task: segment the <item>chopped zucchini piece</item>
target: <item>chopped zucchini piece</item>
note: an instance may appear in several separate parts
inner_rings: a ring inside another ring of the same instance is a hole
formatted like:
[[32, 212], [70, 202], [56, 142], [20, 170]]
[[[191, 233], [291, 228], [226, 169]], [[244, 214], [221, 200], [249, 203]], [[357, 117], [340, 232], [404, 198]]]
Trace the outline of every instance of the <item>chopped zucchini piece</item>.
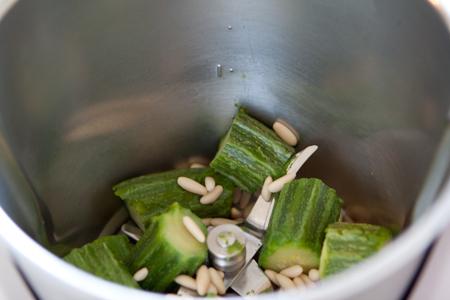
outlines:
[[131, 245], [129, 242], [128, 238], [122, 235], [102, 237], [80, 248], [74, 249], [66, 256], [65, 255], [64, 260], [88, 272], [105, 279], [111, 281], [131, 287], [139, 288], [139, 286], [129, 271], [128, 266], [130, 262]]
[[147, 278], [140, 283], [143, 288], [154, 291], [161, 292], [166, 291], [171, 285], [175, 277], [181, 274], [193, 275], [199, 266], [205, 262], [207, 257], [207, 247], [205, 243], [201, 243], [194, 238], [185, 227], [182, 220], [184, 216], [189, 216], [199, 227], [206, 236], [207, 229], [202, 223], [200, 219], [189, 210], [180, 206], [178, 203], [173, 203], [166, 212], [154, 217], [149, 227], [136, 245], [132, 256], [133, 260], [131, 268], [134, 272], [143, 267], [147, 267], [149, 271]]
[[[143, 230], [149, 225], [151, 218], [167, 209], [172, 203], [177, 202], [184, 207], [188, 208], [194, 213], [200, 217], [204, 218], [209, 217], [228, 217], [230, 213], [232, 203], [233, 193], [235, 187], [233, 183], [222, 175], [216, 173], [210, 168], [201, 168], [199, 169], [182, 169], [169, 171], [137, 177], [122, 182], [113, 187], [114, 193], [126, 203], [131, 216], [138, 226]], [[188, 177], [204, 185], [205, 176], [213, 176], [217, 185], [223, 185], [223, 191], [220, 197], [214, 203], [206, 205], [201, 204], [199, 200], [200, 196], [189, 192], [181, 188], [177, 183], [177, 178], [181, 176]]]
[[326, 237], [323, 245], [320, 263], [320, 273], [321, 277], [326, 277], [344, 270], [372, 255], [378, 251], [388, 242], [392, 239], [392, 235], [390, 231], [383, 227], [369, 224], [351, 223], [336, 223], [328, 226], [326, 230]]
[[285, 185], [279, 195], [275, 200], [275, 205], [268, 229], [265, 235], [263, 246], [259, 259], [260, 266], [266, 269], [270, 269], [278, 272], [283, 269], [295, 265], [301, 265], [306, 271], [312, 268], [317, 268], [319, 265], [320, 254], [326, 227], [330, 224], [336, 222], [339, 218], [342, 201], [337, 195], [335, 190], [329, 187], [318, 179], [302, 179], [295, 180]]
[[288, 145], [277, 136], [274, 131], [250, 116], [241, 108], [233, 120], [229, 130], [220, 143], [218, 152], [210, 164], [213, 169], [231, 179], [237, 186], [246, 191], [251, 192], [257, 191], [263, 184], [266, 177], [271, 175], [274, 179], [284, 175], [287, 163], [294, 153], [294, 148]]

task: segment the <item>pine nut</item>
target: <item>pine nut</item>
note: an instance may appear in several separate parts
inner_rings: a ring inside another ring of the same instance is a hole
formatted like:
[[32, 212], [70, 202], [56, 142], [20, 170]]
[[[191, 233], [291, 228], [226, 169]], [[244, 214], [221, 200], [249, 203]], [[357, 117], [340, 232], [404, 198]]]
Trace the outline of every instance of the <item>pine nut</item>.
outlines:
[[237, 187], [234, 191], [233, 198], [233, 204], [237, 205], [240, 201], [242, 195], [242, 191], [238, 188]]
[[204, 218], [203, 217], [202, 222], [205, 226], [207, 226], [211, 225], [211, 218]]
[[217, 295], [218, 293], [218, 291], [215, 285], [211, 283], [210, 283], [208, 287], [207, 294], [208, 296]]
[[240, 218], [242, 216], [242, 212], [236, 208], [232, 207], [231, 210], [231, 217], [234, 219]]
[[300, 169], [307, 160], [317, 151], [318, 147], [317, 145], [313, 145], [307, 147], [301, 151], [296, 154], [294, 159], [290, 164], [287, 169], [287, 173], [290, 173], [297, 174]]
[[289, 145], [291, 146], [295, 146], [298, 142], [298, 138], [296, 132], [292, 128], [292, 127], [285, 122], [280, 120], [278, 120], [273, 123], [273, 129], [278, 136], [285, 142]]
[[295, 288], [295, 285], [291, 279], [281, 274], [276, 274], [276, 278], [279, 283], [279, 286], [283, 289], [288, 289]]
[[206, 293], [208, 289], [210, 283], [210, 279], [208, 269], [205, 265], [203, 265], [197, 270], [196, 277], [196, 284], [197, 292], [200, 296], [204, 296]]
[[223, 187], [220, 185], [218, 185], [214, 187], [213, 191], [201, 197], [200, 202], [200, 203], [205, 205], [213, 203], [220, 197], [223, 191]]
[[308, 276], [313, 282], [321, 280], [320, 279], [320, 274], [318, 270], [316, 269], [310, 269], [308, 273]]
[[265, 180], [261, 191], [261, 195], [264, 200], [268, 202], [271, 201], [271, 193], [268, 189], [268, 187], [273, 181], [272, 177], [271, 176], [267, 176]]
[[216, 270], [213, 268], [209, 268], [208, 271], [209, 271], [209, 275], [211, 279], [212, 282], [217, 289], [217, 292], [221, 295], [225, 294], [226, 291], [225, 288], [224, 282], [217, 270]]
[[175, 279], [174, 281], [181, 286], [192, 290], [196, 290], [197, 288], [197, 284], [195, 279], [187, 275], [178, 275]]
[[217, 226], [225, 224], [239, 224], [243, 222], [243, 219], [238, 219], [234, 220], [223, 218], [212, 218], [210, 223], [211, 223], [212, 226]]
[[204, 243], [206, 239], [204, 234], [198, 225], [188, 216], [183, 216], [183, 218], [182, 220], [185, 227], [194, 238], [201, 243]]
[[187, 177], [178, 177], [177, 180], [178, 185], [185, 190], [195, 194], [201, 195], [205, 195], [207, 194], [207, 190], [204, 186], [192, 179]]
[[276, 275], [277, 273], [269, 269], [266, 269], [264, 272], [268, 278], [269, 278], [271, 282], [275, 284], [277, 286], [279, 286], [279, 283], [276, 277]]
[[206, 168], [206, 165], [199, 163], [192, 163], [190, 166], [191, 169]]
[[303, 274], [301, 274], [300, 277], [303, 281], [307, 287], [314, 286], [315, 286], [315, 284], [307, 275]]
[[212, 192], [216, 184], [215, 185], [215, 181], [213, 177], [207, 176], [205, 178], [205, 186], [208, 192]]
[[133, 277], [135, 281], [139, 282], [145, 280], [148, 275], [148, 270], [145, 266], [134, 273]]
[[189, 157], [187, 161], [189, 164], [200, 163], [198, 164], [208, 165], [210, 162], [211, 161], [207, 158], [203, 156], [191, 156], [193, 157]]
[[293, 279], [293, 281], [296, 287], [299, 288], [304, 288], [306, 287], [304, 281], [300, 278], [302, 277], [297, 277]]
[[277, 193], [282, 190], [283, 186], [288, 183], [294, 180], [296, 176], [296, 174], [291, 173], [287, 173], [287, 174], [277, 179], [268, 185], [268, 190], [272, 193]]
[[295, 265], [290, 267], [289, 267], [282, 270], [280, 273], [281, 274], [290, 278], [294, 278], [300, 276], [301, 273], [302, 275], [303, 269], [300, 265]]
[[244, 209], [248, 204], [250, 201], [251, 197], [251, 193], [243, 191], [240, 199], [239, 206], [240, 209]]

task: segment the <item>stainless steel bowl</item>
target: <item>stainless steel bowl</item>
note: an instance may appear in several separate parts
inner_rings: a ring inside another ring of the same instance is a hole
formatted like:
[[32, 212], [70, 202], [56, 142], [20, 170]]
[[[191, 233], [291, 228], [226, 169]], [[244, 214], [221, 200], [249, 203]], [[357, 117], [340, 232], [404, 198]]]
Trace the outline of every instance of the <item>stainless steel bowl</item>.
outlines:
[[426, 250], [450, 219], [450, 187], [448, 171], [450, 152], [449, 106], [450, 92], [450, 41], [440, 1], [298, 0], [249, 0], [55, 1], [18, 1], [0, 22], [0, 237], [10, 250], [31, 285], [42, 299], [157, 299], [160, 295], [128, 289], [91, 276], [61, 261], [42, 246], [58, 251], [93, 239], [121, 204], [111, 193], [111, 185], [129, 176], [170, 168], [177, 161], [192, 155], [212, 155], [234, 112], [236, 103], [244, 104], [256, 117], [269, 123], [279, 116], [294, 125], [301, 134], [301, 145], [317, 144], [321, 147], [301, 176], [318, 176], [334, 187], [345, 200], [348, 212], [357, 220], [382, 224], [395, 229], [407, 228], [395, 241], [377, 255], [351, 270], [324, 282], [321, 287], [301, 293], [295, 291], [266, 295], [259, 298], [289, 298], [302, 295], [303, 299], [397, 299], [404, 294]]

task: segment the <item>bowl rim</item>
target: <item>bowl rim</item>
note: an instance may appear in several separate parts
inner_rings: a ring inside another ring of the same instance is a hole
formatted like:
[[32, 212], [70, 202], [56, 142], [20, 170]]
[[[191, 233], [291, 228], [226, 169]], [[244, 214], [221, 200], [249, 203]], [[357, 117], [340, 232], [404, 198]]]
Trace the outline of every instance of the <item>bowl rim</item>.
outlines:
[[[450, 178], [445, 178], [445, 183], [440, 191], [433, 204], [417, 221], [412, 224], [393, 241], [384, 248], [380, 252], [352, 268], [321, 282], [321, 287], [316, 289], [309, 289], [302, 291], [302, 299], [329, 299], [344, 298], [361, 293], [365, 290], [383, 281], [387, 277], [392, 276], [405, 265], [420, 257], [432, 242], [445, 228], [450, 222]], [[24, 262], [32, 264], [41, 272], [58, 281], [73, 289], [99, 299], [123, 299], [130, 298], [138, 300], [145, 299], [164, 299], [167, 295], [126, 287], [100, 278], [79, 269], [61, 259], [30, 238], [8, 215], [0, 206], [0, 240], [12, 254], [12, 259], [20, 264]], [[440, 15], [447, 28], [450, 29], [450, 1], [427, 0], [428, 4]], [[298, 296], [298, 289], [258, 295], [258, 299], [291, 299]], [[19, 0], [0, 0], [0, 21]], [[232, 297], [229, 299], [237, 299], [241, 297]]]

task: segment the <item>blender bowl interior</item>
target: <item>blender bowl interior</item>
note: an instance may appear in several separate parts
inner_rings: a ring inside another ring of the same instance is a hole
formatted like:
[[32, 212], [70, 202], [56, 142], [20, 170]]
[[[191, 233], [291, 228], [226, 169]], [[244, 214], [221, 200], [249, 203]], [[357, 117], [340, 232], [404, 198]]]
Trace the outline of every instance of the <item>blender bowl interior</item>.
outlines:
[[112, 194], [111, 185], [132, 176], [172, 168], [176, 162], [194, 155], [213, 156], [220, 138], [226, 131], [238, 104], [245, 106], [254, 116], [268, 124], [280, 117], [292, 124], [301, 134], [300, 147], [312, 144], [319, 144], [319, 151], [304, 168], [301, 175], [318, 177], [337, 190], [344, 200], [347, 211], [355, 220], [379, 224], [400, 230], [414, 220], [410, 217], [447, 122], [450, 91], [450, 44], [447, 30], [434, 10], [424, 1], [355, 1], [247, 1], [229, 0], [207, 1], [133, 1], [100, 0], [96, 1], [20, 1], [0, 23], [0, 149], [12, 164], [11, 171], [21, 175], [24, 188], [19, 202], [1, 198], [1, 205], [14, 221], [37, 240], [53, 249], [55, 245], [78, 246], [95, 238], [108, 220], [121, 205], [121, 201]]

